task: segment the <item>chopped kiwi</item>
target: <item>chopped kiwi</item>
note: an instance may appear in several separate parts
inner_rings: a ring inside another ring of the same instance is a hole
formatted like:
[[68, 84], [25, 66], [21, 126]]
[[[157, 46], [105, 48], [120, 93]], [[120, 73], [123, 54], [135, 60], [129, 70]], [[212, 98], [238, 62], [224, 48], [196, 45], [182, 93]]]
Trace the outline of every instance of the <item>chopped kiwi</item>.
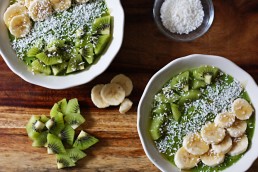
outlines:
[[45, 132], [38, 133], [40, 134], [36, 136], [33, 141], [32, 146], [35, 147], [40, 147], [48, 145], [47, 144], [47, 137], [48, 131], [43, 131]]
[[[66, 114], [67, 102], [67, 101], [65, 98], [61, 100], [57, 103], [59, 107], [59, 108], [63, 114]], [[79, 105], [78, 104], [78, 106], [79, 106]]]
[[171, 103], [171, 108], [173, 116], [173, 117], [176, 121], [180, 121], [179, 120], [181, 116], [181, 111], [179, 110], [179, 106], [177, 104], [173, 103]]
[[85, 48], [80, 49], [80, 53], [85, 60], [86, 60], [88, 64], [92, 64], [94, 59], [94, 51], [93, 44], [89, 43], [83, 47]]
[[42, 52], [36, 55], [37, 60], [38, 59], [46, 65], [50, 65], [59, 64], [63, 62], [62, 57], [57, 54], [47, 54], [43, 52]]
[[63, 114], [60, 112], [58, 112], [58, 113], [47, 122], [46, 121], [46, 126], [49, 130], [50, 133], [57, 135], [62, 131], [65, 126], [64, 127], [64, 123]]
[[201, 66], [194, 70], [193, 73], [194, 78], [196, 78], [196, 79], [205, 81], [206, 84], [211, 84], [212, 80], [216, 78], [219, 72], [219, 69], [213, 66], [203, 65], [205, 66]]
[[51, 117], [55, 117], [60, 111], [59, 106], [56, 102], [51, 109], [50, 111], [50, 115]]
[[38, 135], [39, 137], [40, 131], [38, 130], [39, 129], [35, 127], [36, 122], [40, 120], [40, 116], [38, 116], [33, 115], [30, 119], [26, 126], [26, 130], [28, 135], [31, 139], [35, 139]]
[[48, 132], [47, 138], [47, 142], [48, 154], [59, 154], [66, 153], [64, 146], [61, 140], [56, 135], [49, 133]]
[[52, 42], [47, 45], [47, 50], [50, 52], [57, 52], [59, 48], [61, 48], [65, 46], [65, 40], [53, 40]]
[[68, 101], [65, 113], [66, 115], [72, 113], [80, 113], [80, 110], [78, 100], [77, 98], [72, 98], [74, 99], [71, 99]]
[[68, 155], [72, 160], [74, 162], [76, 162], [81, 159], [85, 157], [86, 155], [83, 151], [77, 148], [73, 148], [69, 149], [66, 149], [66, 151]]
[[77, 71], [83, 70], [85, 68], [84, 64], [85, 64], [82, 59], [82, 57], [79, 53], [79, 50], [74, 50], [76, 51], [75, 53], [70, 59], [68, 63], [68, 64], [67, 68], [66, 73], [71, 73]]
[[167, 114], [167, 115], [171, 114], [171, 108], [169, 103], [161, 103], [163, 104], [159, 104], [154, 110], [153, 108], [153, 113], [156, 114]]
[[75, 166], [75, 164], [71, 158], [70, 159], [69, 155], [65, 154], [57, 154], [56, 157], [58, 170], [59, 169], [67, 167], [71, 167]]
[[81, 150], [84, 150], [90, 147], [95, 144], [99, 141], [98, 139], [90, 135], [82, 130], [75, 141], [73, 145], [73, 147], [75, 147]]
[[65, 125], [65, 126], [59, 134], [59, 136], [61, 139], [63, 141], [70, 145], [71, 145], [73, 144], [75, 132], [73, 128], [68, 124]]
[[40, 51], [40, 49], [36, 47], [32, 47], [28, 50], [27, 55], [29, 57], [35, 57]]
[[38, 60], [34, 60], [31, 64], [32, 68], [32, 71], [38, 73], [43, 73], [47, 75], [50, 75], [52, 72], [50, 66], [48, 66], [44, 64]]
[[197, 89], [206, 87], [206, 83], [204, 81], [200, 80], [198, 80], [194, 79], [192, 85], [192, 89]]
[[171, 83], [170, 84], [171, 88], [177, 91], [188, 91], [189, 89], [189, 71], [188, 71], [181, 73], [172, 79]]
[[62, 62], [64, 63], [53, 65], [51, 67], [54, 75], [59, 75], [61, 73], [67, 68], [68, 64], [67, 62]]
[[179, 105], [183, 104], [183, 103], [196, 100], [201, 96], [201, 92], [198, 90], [189, 90], [189, 91], [184, 93], [181, 97], [178, 103], [179, 103]]
[[93, 34], [108, 34], [108, 35], [110, 34], [111, 26], [111, 16], [103, 16], [105, 17], [97, 18], [95, 19], [93, 23], [92, 28]]
[[150, 131], [151, 136], [153, 140], [158, 140], [161, 136], [160, 128], [163, 123], [164, 123], [165, 119], [164, 115], [158, 115], [154, 116], [151, 122], [149, 131]]
[[110, 42], [111, 36], [109, 35], [100, 35], [96, 38], [98, 39], [95, 41], [94, 47], [94, 51], [96, 55], [98, 55], [102, 53], [106, 48], [109, 42]]
[[66, 122], [67, 123], [74, 129], [78, 128], [81, 124], [85, 122], [85, 120], [83, 116], [81, 114], [77, 113], [71, 113], [67, 114], [64, 118], [64, 119]]

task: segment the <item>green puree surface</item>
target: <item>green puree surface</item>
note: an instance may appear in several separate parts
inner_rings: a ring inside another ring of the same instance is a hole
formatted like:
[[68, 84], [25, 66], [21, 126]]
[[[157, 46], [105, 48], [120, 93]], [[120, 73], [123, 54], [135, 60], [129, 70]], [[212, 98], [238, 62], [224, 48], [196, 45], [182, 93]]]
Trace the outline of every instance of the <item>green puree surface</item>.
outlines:
[[[161, 114], [154, 113], [155, 109], [158, 108], [161, 102], [160, 102], [154, 98], [153, 104], [152, 117], [160, 116], [164, 116], [165, 120], [160, 128], [161, 136], [158, 140], [154, 141], [155, 144], [160, 153], [174, 165], [174, 156], [178, 149], [182, 147], [183, 137], [189, 133], [194, 132], [200, 132], [201, 128], [205, 123], [209, 121], [213, 122], [217, 114], [226, 111], [230, 111], [232, 102], [237, 98], [241, 97], [245, 99], [251, 103], [248, 95], [244, 88], [242, 87], [241, 83], [237, 81], [232, 77], [220, 71], [219, 75], [212, 83], [212, 84], [200, 89], [201, 93], [202, 93], [199, 99], [184, 104], [180, 106], [180, 108], [182, 115], [179, 121], [174, 120], [170, 112], [165, 113]], [[200, 162], [197, 167], [191, 169], [190, 171], [197, 172], [214, 172], [223, 170], [227, 168], [236, 162], [242, 157], [244, 153], [237, 156], [232, 156], [226, 155], [223, 163], [215, 167], [209, 167]], [[249, 149], [252, 143], [252, 139], [254, 131], [255, 125], [255, 115], [253, 114], [250, 119], [247, 120], [247, 129], [246, 134], [248, 138], [249, 142]], [[162, 93], [166, 95], [168, 93], [172, 94], [173, 90], [169, 86], [170, 81], [171, 83], [172, 77], [162, 88], [158, 93]], [[193, 79], [190, 74], [190, 80]], [[183, 94], [177, 92], [178, 95]]]

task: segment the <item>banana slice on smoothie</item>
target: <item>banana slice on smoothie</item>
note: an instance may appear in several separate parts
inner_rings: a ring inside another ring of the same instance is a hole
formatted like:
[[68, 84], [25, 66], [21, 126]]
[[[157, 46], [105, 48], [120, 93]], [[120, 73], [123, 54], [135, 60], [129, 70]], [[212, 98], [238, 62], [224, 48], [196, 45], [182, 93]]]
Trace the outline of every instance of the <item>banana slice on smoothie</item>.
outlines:
[[206, 165], [210, 167], [214, 167], [224, 162], [225, 156], [225, 154], [218, 154], [214, 152], [215, 151], [211, 149], [205, 154], [200, 156], [201, 161]]
[[253, 107], [245, 100], [245, 99], [239, 98], [235, 100], [234, 101], [232, 105], [232, 111], [235, 113], [237, 118], [241, 120], [245, 120], [249, 119], [254, 111]]
[[199, 133], [189, 133], [191, 134], [186, 135], [183, 140], [183, 147], [190, 153], [194, 155], [201, 155], [207, 152], [208, 152], [209, 149], [209, 145], [204, 141]]
[[130, 99], [126, 98], [125, 98], [121, 104], [120, 103], [119, 112], [122, 114], [124, 114], [130, 110], [133, 104], [133, 103]]
[[28, 9], [30, 6], [30, 4], [35, 0], [24, 0], [24, 4]]
[[13, 35], [17, 38], [25, 37], [30, 31], [32, 26], [30, 19], [28, 16], [29, 15], [20, 15], [13, 17], [13, 18], [10, 23], [9, 29], [11, 34]]
[[41, 21], [45, 20], [48, 16], [52, 14], [52, 7], [50, 2], [48, 1], [50, 0], [35, 0], [32, 2], [31, 3], [29, 7], [29, 14], [33, 21]]
[[223, 141], [218, 144], [211, 144], [212, 148], [213, 149], [215, 153], [220, 154], [225, 154], [229, 152], [231, 150], [232, 146], [232, 140], [230, 136], [228, 134], [224, 139]]
[[8, 28], [10, 25], [10, 23], [13, 18], [14, 17], [20, 15], [24, 15], [28, 13], [27, 8], [19, 3], [16, 3], [8, 7], [4, 14], [4, 17], [3, 18], [4, 22], [7, 26]]
[[91, 99], [94, 105], [99, 108], [105, 108], [109, 106], [109, 104], [105, 102], [102, 98], [100, 94], [101, 91], [104, 86], [104, 84], [100, 84], [96, 85], [92, 88], [91, 93]]
[[58, 12], [64, 11], [71, 7], [71, 0], [50, 0], [51, 3], [54, 10]]
[[231, 126], [235, 121], [235, 114], [232, 112], [223, 112], [225, 113], [221, 113], [216, 116], [214, 120], [214, 123], [219, 127], [223, 128], [227, 128]]
[[245, 121], [240, 120], [236, 120], [232, 126], [228, 128], [227, 127], [227, 131], [231, 137], [238, 137], [242, 136], [245, 132], [247, 128], [247, 122]]
[[114, 83], [110, 83], [105, 85], [104, 85], [102, 89], [101, 90], [100, 94], [102, 98], [107, 104], [115, 106], [121, 104], [122, 102], [125, 98], [125, 92], [122, 86], [118, 84]]
[[201, 131], [201, 135], [204, 141], [209, 144], [213, 143], [216, 144], [220, 142], [224, 139], [225, 135], [226, 135], [225, 130], [224, 128], [221, 128], [215, 125], [215, 123], [207, 122], [209, 123], [207, 123], [202, 127]]
[[111, 81], [111, 83], [116, 83], [122, 86], [125, 91], [125, 96], [129, 96], [131, 93], [133, 89], [133, 84], [130, 78], [123, 74], [119, 74], [115, 76]]
[[239, 155], [243, 153], [247, 150], [248, 146], [248, 139], [246, 135], [243, 135], [243, 136], [236, 138], [233, 139], [233, 145], [232, 149], [228, 152], [229, 155], [234, 156]]
[[21, 5], [25, 5], [25, 0], [18, 0], [17, 2], [21, 4]]
[[194, 167], [198, 164], [200, 160], [198, 156], [190, 154], [184, 147], [181, 147], [176, 153], [174, 159], [176, 166], [181, 169], [185, 170], [190, 169]]

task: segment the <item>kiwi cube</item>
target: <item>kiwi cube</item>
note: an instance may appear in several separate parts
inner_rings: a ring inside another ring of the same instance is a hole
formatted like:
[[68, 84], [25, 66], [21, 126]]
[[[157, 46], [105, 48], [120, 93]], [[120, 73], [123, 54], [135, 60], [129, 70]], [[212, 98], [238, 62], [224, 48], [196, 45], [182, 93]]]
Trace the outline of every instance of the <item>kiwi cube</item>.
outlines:
[[83, 150], [87, 149], [95, 144], [99, 141], [98, 139], [90, 135], [84, 131], [82, 130], [75, 141], [73, 145], [73, 147], [75, 147], [81, 150]]
[[161, 133], [160, 128], [163, 123], [164, 123], [165, 119], [164, 115], [156, 115], [156, 117], [155, 115], [151, 121], [150, 126], [150, 127], [149, 131], [151, 136], [153, 140], [157, 140], [161, 137]]
[[32, 67], [32, 71], [36, 73], [43, 73], [47, 75], [50, 75], [52, 72], [50, 66], [48, 66], [44, 64], [38, 60], [34, 60], [31, 64]]
[[80, 113], [80, 109], [79, 105], [78, 100], [77, 98], [72, 98], [74, 99], [71, 99], [68, 101], [65, 113], [66, 115], [72, 113]]
[[71, 158], [66, 154], [57, 154], [56, 157], [57, 165], [58, 169], [66, 168], [67, 167], [71, 167], [75, 166], [75, 164]]
[[173, 103], [171, 103], [171, 108], [173, 116], [173, 118], [177, 121], [179, 121], [181, 116], [182, 115], [180, 109], [179, 111], [179, 106], [177, 104]]
[[83, 151], [77, 148], [73, 148], [69, 149], [66, 149], [66, 151], [68, 155], [72, 160], [74, 162], [76, 162], [81, 159], [85, 157], [86, 155]]
[[37, 60], [38, 59], [46, 65], [53, 65], [62, 63], [63, 61], [62, 57], [58, 55], [54, 54], [47, 54], [43, 52], [42, 52], [36, 55]]
[[190, 75], [189, 71], [184, 71], [186, 72], [181, 73], [178, 75], [172, 78], [172, 79], [170, 83], [171, 88], [177, 91], [188, 91], [189, 89], [189, 73]]
[[47, 145], [47, 137], [48, 131], [43, 131], [45, 132], [39, 133], [40, 134], [36, 136], [33, 141], [32, 146], [35, 147], [42, 147]]
[[[57, 103], [59, 107], [59, 108], [63, 114], [66, 114], [67, 102], [66, 98], [64, 98]], [[77, 101], [78, 101], [78, 100], [77, 99]]]
[[81, 124], [85, 122], [85, 120], [83, 116], [81, 114], [77, 113], [71, 113], [67, 114], [64, 118], [64, 120], [65, 120], [67, 124], [72, 125], [70, 126], [74, 129], [78, 128]]
[[71, 145], [73, 144], [75, 132], [73, 128], [68, 124], [65, 125], [65, 126], [59, 134], [59, 136], [63, 142], [67, 143], [67, 144]]
[[201, 92], [198, 90], [189, 90], [189, 91], [183, 94], [180, 99], [178, 103], [180, 105], [184, 104], [186, 102], [190, 102], [196, 100], [201, 96]]
[[49, 133], [47, 135], [47, 142], [48, 154], [61, 154], [66, 153], [66, 151], [62, 142], [56, 135]]

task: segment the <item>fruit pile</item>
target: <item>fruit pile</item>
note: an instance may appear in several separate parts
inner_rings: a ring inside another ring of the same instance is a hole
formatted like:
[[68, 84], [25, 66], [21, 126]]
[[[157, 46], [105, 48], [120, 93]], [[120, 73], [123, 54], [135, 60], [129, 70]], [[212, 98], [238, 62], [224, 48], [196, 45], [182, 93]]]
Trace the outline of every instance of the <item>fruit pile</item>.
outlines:
[[224, 162], [225, 156], [227, 154], [230, 156], [235, 156], [239, 155], [243, 153], [247, 150], [248, 146], [248, 138], [245, 133], [247, 128], [247, 123], [245, 120], [249, 119], [254, 111], [251, 105], [244, 99], [238, 98], [233, 102], [232, 107], [232, 112], [225, 112], [218, 114], [213, 122], [209, 122], [204, 125], [199, 133], [191, 133], [184, 137], [183, 142], [183, 146], [176, 153], [174, 159], [175, 163], [179, 169], [190, 169], [196, 166], [199, 162], [201, 160], [203, 164], [208, 165], [206, 166], [214, 167]]
[[96, 107], [101, 108], [105, 108], [111, 106], [115, 106], [120, 105], [119, 110], [120, 113], [124, 114], [128, 111], [129, 111], [133, 104], [131, 100], [127, 98], [126, 97], [130, 95], [133, 89], [133, 84], [130, 78], [126, 76], [123, 74], [119, 74], [114, 77], [113, 78], [110, 83], [103, 85], [105, 84], [99, 84], [94, 86], [91, 91], [91, 97], [92, 101]]
[[90, 135], [82, 130], [74, 141], [75, 133], [75, 129], [79, 127], [85, 120], [80, 111], [78, 100], [75, 98], [68, 101], [65, 99], [60, 100], [58, 103], [55, 103], [50, 112], [50, 118], [44, 115], [39, 116], [33, 115], [30, 119], [26, 126], [26, 128], [29, 138], [33, 140], [32, 146], [37, 147], [47, 147], [48, 154], [56, 154], [57, 164], [58, 169], [62, 168], [75, 166], [76, 162], [87, 155], [82, 151], [90, 147], [99, 141], [98, 139]]

